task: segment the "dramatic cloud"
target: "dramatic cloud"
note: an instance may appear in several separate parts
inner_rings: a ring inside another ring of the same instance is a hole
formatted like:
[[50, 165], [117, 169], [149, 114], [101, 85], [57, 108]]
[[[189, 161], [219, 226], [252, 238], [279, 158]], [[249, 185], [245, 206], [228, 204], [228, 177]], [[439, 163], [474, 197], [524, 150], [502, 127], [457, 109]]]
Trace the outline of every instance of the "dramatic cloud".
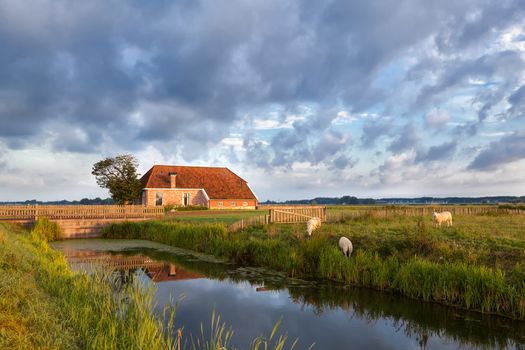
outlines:
[[469, 166], [469, 169], [474, 170], [482, 170], [489, 169], [508, 163], [516, 161], [521, 159], [525, 159], [525, 133], [521, 132], [506, 136], [497, 141], [491, 142], [486, 149], [482, 150], [475, 158]]
[[366, 148], [374, 146], [376, 140], [382, 136], [391, 135], [393, 131], [393, 122], [390, 120], [371, 120], [366, 122], [363, 126], [361, 139], [362, 147]]
[[[517, 155], [502, 145], [525, 132], [522, 125], [525, 102], [525, 4], [520, 0], [490, 1], [480, 0], [450, 1], [382, 0], [373, 2], [270, 0], [117, 2], [37, 0], [28, 5], [14, 0], [0, 0], [0, 170], [0, 193], [8, 199], [25, 199], [31, 192], [50, 198], [58, 194], [52, 187], [58, 177], [51, 172], [38, 172], [40, 181], [28, 182], [18, 156], [30, 159], [75, 159], [79, 163], [65, 162], [54, 169], [71, 184], [70, 199], [101, 194], [89, 177], [91, 163], [106, 155], [127, 151], [138, 155], [144, 172], [153, 162], [229, 166], [256, 180], [253, 189], [262, 188], [261, 199], [284, 197], [283, 190], [264, 186], [269, 175], [283, 179], [299, 174], [296, 186], [285, 195], [292, 198], [323, 176], [325, 188], [317, 183], [315, 190], [340, 195], [349, 187], [357, 194], [377, 194], [382, 183], [421, 181], [416, 175], [442, 163], [440, 182], [454, 178], [455, 184], [479, 170], [492, 171], [493, 165], [513, 161]], [[479, 186], [480, 196], [491, 181], [484, 177]], [[483, 135], [507, 135], [495, 143]], [[73, 179], [85, 173], [81, 184], [75, 187]], [[381, 176], [395, 168], [399, 175]], [[499, 147], [502, 161], [491, 149]], [[467, 155], [458, 149], [477, 149]]]
[[450, 142], [447, 142], [440, 145], [431, 147], [427, 150], [418, 152], [415, 160], [418, 162], [432, 161], [445, 160], [449, 159], [455, 151], [457, 147], [457, 143], [454, 141]]
[[414, 123], [410, 123], [401, 128], [397, 131], [397, 135], [390, 145], [389, 150], [394, 153], [399, 153], [403, 151], [408, 150], [415, 147], [421, 138]]

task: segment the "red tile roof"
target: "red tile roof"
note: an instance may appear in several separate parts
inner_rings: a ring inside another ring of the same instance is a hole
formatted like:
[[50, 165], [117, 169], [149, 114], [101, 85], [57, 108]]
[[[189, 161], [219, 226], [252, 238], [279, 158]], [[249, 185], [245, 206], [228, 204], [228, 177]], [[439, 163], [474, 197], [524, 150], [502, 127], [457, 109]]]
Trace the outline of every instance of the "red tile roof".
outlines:
[[171, 188], [170, 177], [170, 173], [176, 173], [176, 188], [188, 188], [197, 189], [204, 188], [210, 199], [257, 199], [247, 184], [247, 182], [227, 168], [223, 167], [174, 166], [162, 165], [154, 165], [141, 179], [144, 188]]

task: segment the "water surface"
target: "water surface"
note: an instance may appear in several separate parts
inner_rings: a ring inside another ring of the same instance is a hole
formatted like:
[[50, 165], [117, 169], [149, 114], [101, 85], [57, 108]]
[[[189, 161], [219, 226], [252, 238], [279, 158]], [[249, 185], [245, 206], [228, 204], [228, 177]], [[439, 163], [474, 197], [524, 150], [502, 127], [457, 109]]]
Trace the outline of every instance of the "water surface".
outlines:
[[325, 281], [291, 279], [280, 273], [259, 268], [248, 268], [236, 266], [211, 257], [147, 241], [133, 240], [68, 240], [52, 244], [64, 253], [73, 269], [87, 270], [94, 264], [111, 266], [121, 274], [120, 283], [126, 283], [135, 277], [155, 287], [156, 314], [160, 313], [165, 305], [177, 303], [176, 328], [182, 327], [185, 334], [200, 335], [201, 323], [208, 329], [213, 309], [234, 330], [233, 343], [239, 349], [247, 348], [253, 339], [262, 334], [269, 335], [276, 322], [282, 320], [280, 330], [287, 333], [290, 340], [298, 339], [297, 349], [305, 349], [315, 343], [314, 349], [458, 349], [525, 348], [525, 322], [459, 310], [431, 303], [425, 303], [394, 295], [362, 288], [353, 288]]

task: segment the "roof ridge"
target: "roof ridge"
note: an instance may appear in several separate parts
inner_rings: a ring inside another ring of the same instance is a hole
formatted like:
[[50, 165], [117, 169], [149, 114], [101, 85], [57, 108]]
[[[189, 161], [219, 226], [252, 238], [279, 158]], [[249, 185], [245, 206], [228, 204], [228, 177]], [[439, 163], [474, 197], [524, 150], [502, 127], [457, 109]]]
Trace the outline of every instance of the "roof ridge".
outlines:
[[203, 168], [211, 168], [222, 169], [226, 169], [230, 170], [226, 167], [214, 166], [210, 166], [192, 165], [175, 165], [159, 164], [155, 164], [151, 167], [156, 167], [160, 166], [167, 167], [183, 167], [190, 168], [188, 167]]

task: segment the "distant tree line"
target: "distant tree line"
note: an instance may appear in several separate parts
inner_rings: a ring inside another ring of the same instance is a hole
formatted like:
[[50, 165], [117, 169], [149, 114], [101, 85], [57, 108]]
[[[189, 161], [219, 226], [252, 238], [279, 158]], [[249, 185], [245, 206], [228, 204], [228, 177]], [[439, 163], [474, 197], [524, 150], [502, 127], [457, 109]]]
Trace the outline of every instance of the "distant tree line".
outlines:
[[349, 195], [341, 197], [318, 197], [311, 199], [296, 200], [274, 201], [268, 200], [265, 202], [261, 202], [261, 204], [276, 204], [299, 205], [362, 205], [385, 204], [415, 204], [413, 205], [422, 204], [487, 204], [510, 203], [516, 204], [525, 203], [525, 196], [498, 196], [476, 197], [429, 197], [407, 198], [382, 198], [378, 199], [366, 198], [359, 198]]
[[382, 198], [377, 200], [377, 204], [487, 204], [510, 203], [521, 203], [525, 202], [525, 196], [486, 196], [484, 197], [429, 197], [407, 198]]
[[102, 199], [98, 197], [93, 199], [85, 198], [78, 200], [72, 200], [44, 201], [32, 200], [18, 201], [4, 202], [0, 202], [0, 204], [5, 205], [37, 205], [35, 204], [42, 205], [108, 205], [115, 204], [114, 200], [110, 198]]
[[340, 197], [317, 197], [312, 199], [296, 200], [290, 200], [278, 202], [269, 200], [260, 204], [278, 204], [301, 205], [371, 205], [376, 204], [375, 200], [371, 198], [359, 198], [352, 196], [347, 196]]

